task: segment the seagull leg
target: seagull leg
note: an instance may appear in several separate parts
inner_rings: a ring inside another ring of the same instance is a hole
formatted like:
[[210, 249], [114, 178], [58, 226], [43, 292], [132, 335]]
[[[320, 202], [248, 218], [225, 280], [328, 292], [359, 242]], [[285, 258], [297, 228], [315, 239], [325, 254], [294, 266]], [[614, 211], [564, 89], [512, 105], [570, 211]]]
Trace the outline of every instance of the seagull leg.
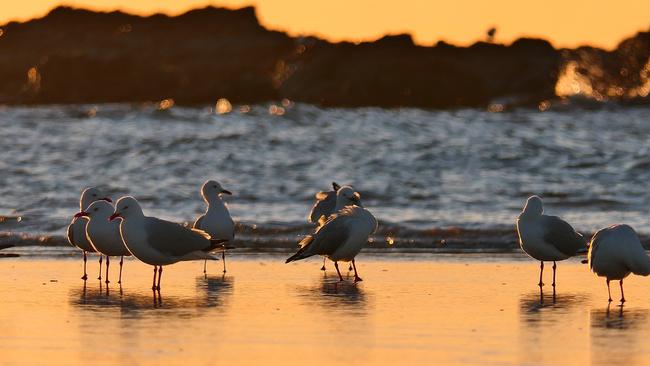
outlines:
[[352, 263], [352, 265], [354, 269], [355, 275], [354, 283], [358, 282], [363, 281], [358, 275], [356, 267], [355, 261], [353, 258]]
[[326, 269], [325, 265], [326, 259], [327, 258], [323, 257], [323, 264], [321, 268], [321, 271], [325, 271]]
[[226, 273], [226, 262], [225, 257], [226, 259], [225, 252], [225, 248], [223, 252], [222, 252], [223, 268], [223, 273]]
[[109, 269], [110, 261], [109, 256], [106, 256], [106, 276], [105, 283], [108, 285], [110, 283], [109, 278]]
[[156, 288], [156, 281], [157, 267], [158, 266], [154, 265], [154, 269], [153, 280], [152, 290], [155, 290]]
[[163, 269], [163, 267], [161, 266], [159, 266], [158, 277], [158, 283], [155, 289], [159, 291], [161, 289], [160, 285], [161, 281], [161, 277]]
[[556, 282], [555, 280], [556, 276], [556, 270], [557, 266], [555, 261], [553, 261], [553, 279], [552, 286], [555, 290]]
[[99, 269], [99, 275], [97, 279], [100, 280], [102, 279], [101, 274], [102, 259], [102, 255], [100, 253], [99, 264], [100, 268]]
[[338, 262], [336, 261], [334, 261], [334, 264], [338, 274], [340, 281], [344, 281], [339, 269], [338, 264]]
[[622, 305], [625, 301], [626, 301], [624, 297], [623, 285], [623, 281], [622, 279], [618, 282], [620, 282], [621, 295], [621, 299], [620, 301]]
[[83, 251], [83, 255], [84, 269], [84, 273], [81, 279], [85, 281], [88, 277], [86, 272], [87, 256], [87, 252], [85, 251]]
[[608, 302], [612, 302], [610, 287], [610, 280], [608, 279], [606, 280], [608, 291]]
[[540, 261], [540, 274], [538, 286], [542, 287], [545, 284], [542, 281], [544, 265], [543, 261]]
[[123, 263], [123, 257], [122, 255], [119, 263], [120, 267], [119, 274], [118, 284], [121, 284], [121, 279]]
[[207, 260], [208, 259], [204, 260], [204, 272], [203, 270], [204, 275], [207, 275]]

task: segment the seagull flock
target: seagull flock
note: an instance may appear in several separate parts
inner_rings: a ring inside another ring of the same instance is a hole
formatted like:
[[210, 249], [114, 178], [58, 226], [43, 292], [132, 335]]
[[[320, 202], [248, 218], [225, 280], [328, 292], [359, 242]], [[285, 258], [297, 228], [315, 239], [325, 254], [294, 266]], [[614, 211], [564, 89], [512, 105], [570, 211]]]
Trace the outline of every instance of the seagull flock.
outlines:
[[[83, 280], [88, 278], [86, 267], [88, 252], [99, 254], [100, 269], [98, 279], [102, 279], [102, 257], [106, 257], [105, 283], [109, 283], [110, 257], [120, 257], [119, 284], [122, 277], [123, 256], [131, 256], [154, 267], [152, 290], [159, 290], [163, 267], [181, 261], [204, 260], [204, 273], [206, 273], [207, 260], [222, 260], [224, 274], [226, 270], [225, 259], [227, 250], [234, 249], [235, 225], [222, 196], [233, 194], [215, 180], [208, 180], [202, 185], [200, 193], [207, 206], [206, 212], [196, 219], [191, 228], [176, 223], [145, 215], [137, 200], [129, 195], [114, 202], [95, 187], [83, 189], [80, 199], [80, 210], [73, 218], [67, 232], [68, 241], [83, 252], [84, 269]], [[588, 259], [584, 261], [597, 276], [605, 277], [611, 303], [610, 280], [620, 281], [621, 303], [625, 302], [622, 280], [631, 274], [650, 276], [650, 260], [634, 229], [628, 225], [618, 224], [601, 229], [588, 241], [569, 224], [557, 216], [544, 215], [542, 199], [535, 195], [528, 198], [521, 213], [515, 222], [521, 249], [531, 257], [540, 261], [539, 287], [543, 286], [544, 262], [553, 262], [552, 286], [555, 292], [557, 262], [578, 255], [587, 254]], [[318, 192], [307, 221], [316, 225], [315, 230], [301, 240], [297, 252], [287, 259], [286, 263], [317, 255], [324, 256], [323, 271], [327, 259], [333, 261], [340, 281], [344, 281], [337, 262], [351, 262], [350, 270], [354, 270], [354, 283], [362, 281], [358, 274], [355, 259], [378, 225], [376, 218], [361, 204], [361, 195], [351, 186], [341, 186], [333, 181], [331, 191]]]

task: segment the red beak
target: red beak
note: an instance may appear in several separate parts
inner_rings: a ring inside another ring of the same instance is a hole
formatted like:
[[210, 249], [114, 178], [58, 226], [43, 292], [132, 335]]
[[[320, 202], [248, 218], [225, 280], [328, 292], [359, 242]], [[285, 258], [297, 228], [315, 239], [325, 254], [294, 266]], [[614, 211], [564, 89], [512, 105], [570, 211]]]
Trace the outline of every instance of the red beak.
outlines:
[[79, 211], [81, 212], [76, 213], [74, 216], [75, 219], [82, 217], [88, 217], [89, 215], [88, 213], [84, 211]]
[[108, 197], [103, 197], [105, 198], [100, 199], [105, 201], [111, 203], [113, 202], [112, 199], [111, 199]]
[[121, 215], [119, 213], [115, 213], [113, 214], [109, 217], [109, 221], [112, 221], [117, 218], [121, 218]]

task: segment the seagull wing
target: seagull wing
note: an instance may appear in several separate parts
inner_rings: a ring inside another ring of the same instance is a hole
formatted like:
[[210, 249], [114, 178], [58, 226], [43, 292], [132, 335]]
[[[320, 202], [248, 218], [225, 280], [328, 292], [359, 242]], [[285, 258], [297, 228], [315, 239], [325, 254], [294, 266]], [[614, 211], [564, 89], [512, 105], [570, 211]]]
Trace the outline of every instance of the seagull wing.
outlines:
[[195, 229], [189, 229], [178, 224], [153, 217], [145, 217], [145, 228], [149, 245], [165, 255], [176, 256], [182, 256], [195, 251], [203, 251], [211, 249], [210, 235], [201, 230]]
[[328, 192], [320, 192], [316, 194], [316, 201], [313, 206], [310, 213], [308, 220], [311, 223], [318, 223], [322, 216], [329, 217], [333, 212], [336, 206], [336, 191], [330, 191]]
[[543, 221], [542, 223], [546, 230], [544, 237], [544, 239], [547, 243], [553, 245], [558, 250], [568, 256], [574, 256], [578, 250], [586, 248], [587, 243], [584, 237], [580, 233], [576, 232], [570, 224], [556, 216], [549, 216], [545, 215], [541, 217]]

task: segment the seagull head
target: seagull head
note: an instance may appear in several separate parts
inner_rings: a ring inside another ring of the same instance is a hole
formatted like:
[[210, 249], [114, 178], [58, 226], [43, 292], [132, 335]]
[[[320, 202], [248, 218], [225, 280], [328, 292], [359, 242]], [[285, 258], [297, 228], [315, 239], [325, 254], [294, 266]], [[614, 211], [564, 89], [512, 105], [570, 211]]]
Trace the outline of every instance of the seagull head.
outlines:
[[201, 189], [201, 193], [204, 199], [207, 201], [212, 197], [218, 196], [222, 194], [232, 195], [231, 191], [224, 189], [220, 183], [214, 180], [207, 180], [203, 185]]
[[543, 212], [543, 205], [542, 200], [539, 196], [535, 195], [533, 195], [528, 198], [524, 207], [522, 213], [532, 215], [541, 215]]
[[94, 202], [84, 211], [79, 212], [75, 217], [78, 215], [88, 217], [91, 219], [100, 219], [108, 221], [110, 216], [113, 214], [114, 210], [112, 204], [108, 202], [103, 200], [99, 200]]
[[80, 210], [82, 211], [86, 209], [92, 202], [99, 200], [103, 200], [108, 202], [112, 202], [110, 198], [104, 195], [98, 188], [94, 187], [90, 187], [83, 190], [80, 199]]
[[109, 217], [110, 222], [111, 221], [117, 218], [127, 219], [129, 217], [142, 216], [143, 214], [142, 210], [137, 200], [133, 197], [129, 196], [126, 196], [119, 199], [116, 204], [114, 213]]
[[349, 205], [354, 205], [361, 206], [361, 197], [359, 193], [355, 191], [352, 187], [348, 186], [343, 186], [338, 189], [337, 194], [337, 208], [342, 208]]

